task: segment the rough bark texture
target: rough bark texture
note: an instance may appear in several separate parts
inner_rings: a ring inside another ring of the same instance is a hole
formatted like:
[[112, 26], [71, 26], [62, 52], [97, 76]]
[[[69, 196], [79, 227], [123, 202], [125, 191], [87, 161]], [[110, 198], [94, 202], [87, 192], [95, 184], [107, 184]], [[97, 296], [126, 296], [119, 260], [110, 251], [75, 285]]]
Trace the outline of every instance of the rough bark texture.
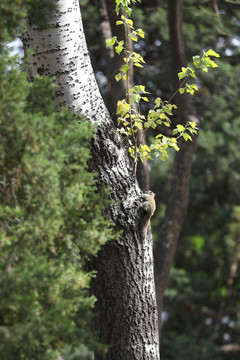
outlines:
[[[192, 142], [181, 141], [180, 146], [181, 150], [176, 154], [173, 167], [172, 174], [171, 189], [164, 218], [161, 225], [154, 251], [155, 273], [155, 279], [159, 319], [159, 334], [161, 326], [161, 315], [163, 307], [163, 297], [168, 281], [171, 266], [176, 249], [179, 236], [186, 213], [188, 204], [189, 192], [189, 183], [193, 156], [195, 152], [197, 137], [194, 137]], [[168, 0], [168, 8], [171, 51], [172, 71], [172, 77], [173, 91], [177, 90], [179, 86], [177, 74], [185, 64], [184, 47], [182, 28], [182, 0]], [[178, 107], [177, 120], [184, 124], [189, 120], [194, 121], [198, 123], [193, 104], [189, 95], [185, 95], [181, 97], [177, 96], [174, 100]]]
[[[100, 341], [110, 346], [104, 359], [125, 360], [159, 360], [157, 313], [153, 268], [152, 240], [150, 230], [145, 242], [141, 243], [139, 233], [139, 224], [145, 213], [141, 207], [143, 198], [135, 177], [132, 172], [132, 165], [129, 159], [127, 150], [123, 145], [100, 95], [93, 73], [86, 45], [79, 8], [78, 0], [55, 0], [59, 11], [50, 18], [50, 29], [42, 31], [33, 26], [27, 29], [24, 38], [25, 49], [33, 47], [34, 53], [29, 60], [30, 74], [31, 79], [38, 75], [56, 75], [60, 88], [57, 94], [57, 100], [65, 103], [74, 109], [75, 113], [83, 112], [93, 122], [98, 123], [97, 133], [92, 142], [91, 148], [93, 156], [90, 165], [93, 171], [97, 171], [99, 175], [99, 187], [100, 191], [103, 184], [107, 184], [110, 190], [112, 202], [107, 211], [109, 215], [115, 223], [117, 230], [122, 230], [123, 234], [119, 241], [113, 241], [104, 246], [94, 262], [98, 275], [93, 285], [98, 300], [96, 308], [98, 314], [95, 319], [96, 328], [100, 335]], [[96, 353], [96, 359], [103, 359], [103, 355]]]
[[[117, 230], [123, 230], [124, 232], [120, 240], [107, 243], [94, 261], [92, 266], [99, 272], [93, 283], [94, 292], [97, 296], [96, 312], [100, 315], [95, 318], [95, 329], [99, 331], [100, 341], [111, 346], [106, 357], [97, 353], [95, 359], [158, 359], [157, 346], [157, 312], [155, 300], [155, 290], [153, 280], [153, 258], [151, 242], [149, 238], [142, 244], [139, 238], [139, 225], [144, 213], [140, 206], [142, 200], [140, 191], [131, 172], [131, 168], [126, 169], [125, 159], [126, 155], [125, 149], [118, 148], [114, 139], [116, 131], [102, 127], [92, 145], [93, 159], [92, 168], [98, 171], [103, 182], [111, 188], [111, 196], [113, 203], [108, 209], [110, 217], [114, 220]], [[100, 160], [96, 161], [100, 154]]]

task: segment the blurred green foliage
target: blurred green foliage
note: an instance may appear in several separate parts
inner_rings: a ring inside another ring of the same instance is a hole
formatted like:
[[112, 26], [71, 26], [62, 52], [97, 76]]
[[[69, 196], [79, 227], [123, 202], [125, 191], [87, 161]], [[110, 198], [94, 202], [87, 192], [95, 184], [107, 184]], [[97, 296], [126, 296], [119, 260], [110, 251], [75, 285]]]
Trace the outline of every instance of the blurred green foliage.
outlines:
[[220, 355], [220, 350], [218, 350], [213, 346], [211, 342], [203, 341], [199, 344], [190, 337], [185, 335], [174, 332], [169, 332], [164, 338], [162, 344], [163, 351], [162, 356], [164, 360], [173, 360], [178, 359], [185, 360], [189, 360], [194, 358], [194, 360], [222, 360], [221, 353]]
[[[240, 333], [240, 287], [238, 242], [239, 238], [239, 215], [240, 195], [239, 191], [240, 171], [239, 141], [240, 137], [240, 69], [239, 62], [240, 52], [239, 19], [240, 11], [239, 2], [225, 1], [183, 0], [183, 27], [186, 57], [190, 63], [192, 56], [210, 48], [220, 53], [219, 70], [198, 76], [199, 91], [193, 98], [201, 124], [197, 149], [194, 159], [190, 188], [190, 200], [188, 212], [181, 234], [168, 289], [165, 296], [164, 309], [167, 318], [163, 325], [161, 350], [163, 359], [209, 359], [219, 359], [219, 346], [229, 343], [239, 343]], [[146, 90], [152, 93], [152, 100], [158, 96], [167, 101], [172, 96], [171, 83], [169, 34], [167, 19], [167, 2], [162, 0], [146, 1], [139, 4], [133, 12], [134, 24], [145, 31], [146, 39], [140, 41], [135, 49], [145, 58], [146, 66], [135, 73], [136, 84], [146, 84]], [[151, 189], [156, 193], [157, 209], [151, 223], [156, 238], [167, 203], [170, 189], [171, 170], [174, 154], [170, 153], [167, 163], [150, 162], [151, 172]], [[94, 62], [95, 70], [105, 74], [107, 65], [101, 55], [101, 47], [96, 47], [96, 39], [88, 37], [90, 48], [95, 49], [91, 56], [99, 61]], [[238, 259], [236, 272], [233, 279], [230, 296], [229, 279], [234, 257]], [[88, 16], [88, 5], [84, 5], [84, 11], [86, 20]], [[218, 12], [214, 6], [214, 2], [218, 7]], [[146, 105], [143, 111], [148, 110]]]
[[26, 1], [3, 1], [0, 6], [1, 16], [0, 92], [0, 351], [2, 360], [43, 360], [56, 358], [86, 360], [92, 359], [92, 351], [99, 346], [90, 328], [91, 311], [96, 299], [89, 295], [89, 283], [95, 272], [86, 272], [86, 266], [91, 256], [95, 256], [100, 248], [106, 241], [115, 237], [112, 225], [102, 214], [107, 202], [107, 192], [103, 190], [101, 197], [97, 192], [95, 175], [87, 170], [87, 163], [90, 157], [89, 142], [94, 133], [94, 128], [82, 117], [73, 115], [68, 109], [54, 103], [56, 87], [54, 79], [39, 77], [32, 83], [27, 82], [27, 72], [23, 71], [22, 60], [17, 57], [10, 56], [4, 45], [18, 33], [23, 22], [17, 11], [21, 8], [24, 17], [32, 4], [40, 7], [40, 2]]
[[35, 25], [42, 29], [47, 26], [48, 22], [47, 19], [51, 12], [56, 10], [56, 5], [53, 0], [1, 0], [0, 5], [0, 45], [7, 41], [8, 42], [14, 39], [20, 32], [24, 30], [24, 22], [27, 16]]
[[56, 359], [56, 352], [60, 354], [66, 343], [70, 344], [73, 349], [81, 344], [94, 347], [95, 341], [88, 327], [90, 312], [95, 300], [88, 293], [89, 281], [94, 274], [84, 271], [84, 266], [89, 257], [96, 254], [102, 244], [113, 237], [110, 223], [101, 215], [106, 203], [103, 196], [97, 195], [94, 175], [86, 170], [89, 157], [89, 140], [94, 131], [84, 119], [75, 117], [68, 109], [60, 109], [53, 101], [56, 88], [52, 78], [36, 78], [34, 83], [27, 83], [25, 72], [20, 72], [19, 67], [15, 65], [16, 59], [3, 54], [0, 58], [0, 191], [0, 319], [0, 343], [1, 359], [8, 360], [19, 358], [26, 359]]

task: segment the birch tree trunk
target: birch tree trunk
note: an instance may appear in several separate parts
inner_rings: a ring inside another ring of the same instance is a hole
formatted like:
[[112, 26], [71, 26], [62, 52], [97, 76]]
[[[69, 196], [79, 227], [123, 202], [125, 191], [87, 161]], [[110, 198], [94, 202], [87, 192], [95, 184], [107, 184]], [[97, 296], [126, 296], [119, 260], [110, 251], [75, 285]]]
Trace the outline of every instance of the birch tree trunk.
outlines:
[[138, 229], [145, 212], [141, 208], [143, 198], [134, 174], [127, 150], [123, 145], [120, 137], [106, 109], [94, 77], [86, 44], [81, 18], [78, 0], [55, 0], [58, 10], [49, 20], [50, 28], [40, 31], [34, 26], [29, 26], [23, 40], [25, 49], [32, 48], [34, 52], [29, 61], [29, 74], [31, 79], [37, 76], [56, 76], [59, 87], [57, 94], [57, 101], [61, 101], [73, 109], [76, 114], [84, 113], [90, 121], [97, 124], [97, 133], [92, 142], [92, 154], [91, 169], [99, 173], [99, 190], [104, 183], [110, 188], [112, 203], [107, 212], [116, 225], [116, 230], [122, 230], [122, 235], [120, 241], [111, 241], [104, 246], [93, 263], [98, 273], [93, 285], [97, 299], [95, 324], [100, 336], [101, 342], [110, 346], [106, 355], [96, 354], [96, 359], [127, 360], [159, 360], [157, 313], [153, 269], [153, 259], [152, 240], [150, 230], [145, 242], [141, 243]]

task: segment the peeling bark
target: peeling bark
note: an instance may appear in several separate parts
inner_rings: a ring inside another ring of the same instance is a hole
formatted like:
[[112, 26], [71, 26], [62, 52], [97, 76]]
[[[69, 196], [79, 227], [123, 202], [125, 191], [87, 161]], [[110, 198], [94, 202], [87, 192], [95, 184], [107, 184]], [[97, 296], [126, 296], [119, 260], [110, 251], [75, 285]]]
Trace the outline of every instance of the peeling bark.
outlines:
[[[104, 246], [94, 261], [94, 266], [98, 274], [93, 284], [94, 292], [97, 298], [95, 325], [99, 333], [100, 340], [109, 347], [104, 359], [125, 360], [159, 360], [157, 313], [153, 268], [152, 238], [150, 231], [145, 242], [141, 244], [139, 230], [139, 224], [145, 212], [141, 208], [143, 198], [134, 174], [128, 154], [104, 104], [94, 77], [86, 44], [80, 13], [78, 0], [55, 0], [59, 11], [49, 19], [50, 28], [40, 31], [34, 26], [28, 27], [23, 39], [25, 49], [33, 48], [34, 52], [29, 61], [29, 72], [31, 80], [38, 75], [45, 76], [57, 76], [56, 80], [60, 87], [56, 98], [73, 109], [76, 114], [84, 113], [90, 121], [97, 124], [97, 132], [91, 144], [92, 158], [90, 165], [92, 170], [98, 172], [99, 190], [104, 185], [109, 186], [112, 202], [107, 211], [108, 216], [114, 221], [117, 230], [122, 230], [122, 235], [119, 241], [111, 241]], [[103, 359], [103, 354], [96, 354], [96, 359]]]

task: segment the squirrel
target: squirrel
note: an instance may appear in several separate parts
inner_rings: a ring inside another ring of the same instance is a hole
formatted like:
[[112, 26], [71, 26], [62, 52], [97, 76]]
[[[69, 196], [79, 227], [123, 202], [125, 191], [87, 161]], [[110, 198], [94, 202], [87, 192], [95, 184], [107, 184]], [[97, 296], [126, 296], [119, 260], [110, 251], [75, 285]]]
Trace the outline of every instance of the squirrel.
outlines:
[[145, 201], [142, 206], [146, 213], [143, 218], [140, 224], [140, 233], [141, 241], [144, 242], [147, 236], [147, 232], [149, 223], [152, 216], [153, 215], [156, 208], [155, 199], [155, 195], [152, 191], [148, 191], [148, 192], [144, 194], [145, 200]]

